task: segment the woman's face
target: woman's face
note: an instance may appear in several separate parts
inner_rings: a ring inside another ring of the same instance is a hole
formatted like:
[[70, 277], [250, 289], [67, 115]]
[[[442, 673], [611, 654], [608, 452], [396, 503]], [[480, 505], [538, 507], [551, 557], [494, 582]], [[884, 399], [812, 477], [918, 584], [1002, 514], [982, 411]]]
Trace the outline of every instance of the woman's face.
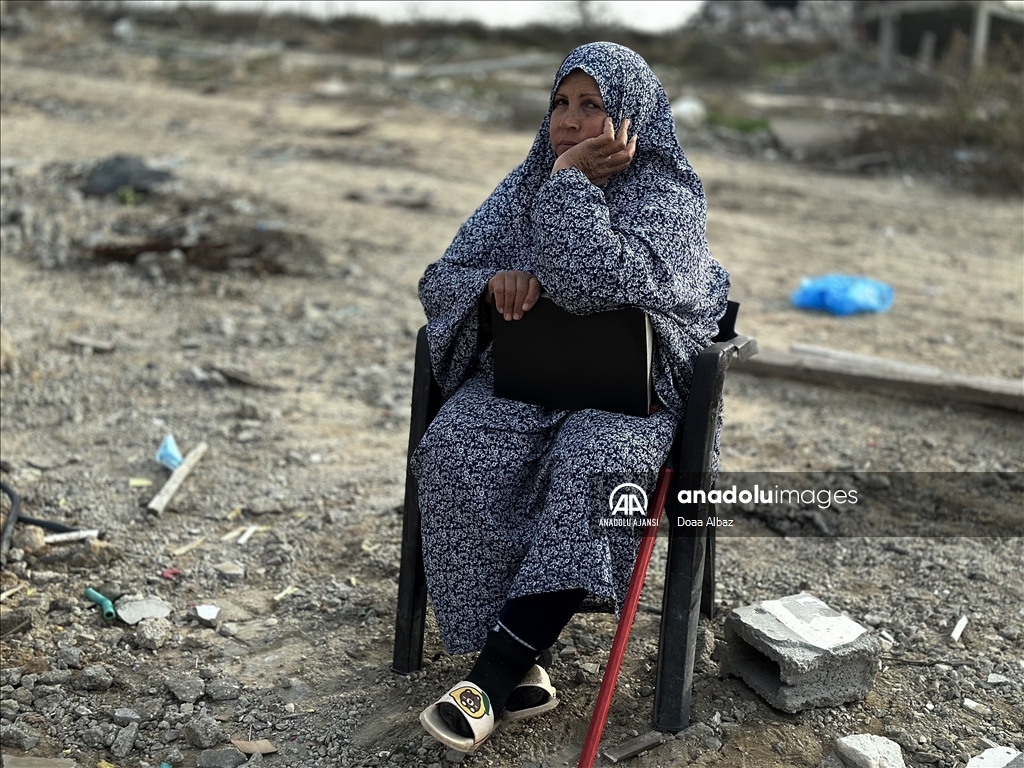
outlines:
[[598, 85], [594, 78], [580, 70], [573, 70], [561, 81], [554, 96], [549, 128], [549, 133], [552, 147], [557, 157], [577, 144], [589, 138], [594, 138], [602, 133], [607, 115]]

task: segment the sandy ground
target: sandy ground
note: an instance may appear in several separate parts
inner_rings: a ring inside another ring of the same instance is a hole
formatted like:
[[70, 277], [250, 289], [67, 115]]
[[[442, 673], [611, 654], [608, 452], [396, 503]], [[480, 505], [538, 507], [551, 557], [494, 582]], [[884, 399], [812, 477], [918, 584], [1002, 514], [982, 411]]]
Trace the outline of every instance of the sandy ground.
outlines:
[[[116, 581], [123, 591], [160, 593], [180, 611], [200, 600], [223, 602], [240, 630], [230, 637], [177, 621], [172, 639], [158, 651], [139, 649], [129, 628], [105, 629], [86, 604], [63, 607], [68, 625], [37, 621], [29, 634], [3, 639], [3, 663], [45, 667], [59, 642], [73, 642], [123, 675], [95, 712], [154, 697], [161, 677], [207, 663], [239, 680], [249, 693], [236, 710], [212, 707], [235, 736], [259, 713], [283, 748], [269, 765], [399, 764], [427, 765], [444, 757], [419, 731], [414, 715], [464, 669], [466, 659], [449, 659], [428, 631], [428, 672], [409, 682], [389, 672], [414, 334], [423, 320], [415, 285], [425, 266], [440, 255], [462, 221], [525, 154], [533, 135], [435, 112], [396, 100], [349, 97], [322, 101], [284, 89], [206, 94], [165, 85], [141, 58], [132, 75], [114, 78], [51, 68], [17, 42], [2, 42], [2, 159], [14, 183], [31, 187], [51, 163], [84, 163], [122, 152], [170, 164], [190, 195], [205, 191], [283, 213], [287, 226], [310, 236], [326, 254], [326, 271], [310, 277], [191, 273], [184, 280], [153, 281], [136, 268], [75, 263], [57, 270], [4, 251], [1, 262], [3, 327], [15, 346], [15, 372], [3, 375], [3, 455], [26, 499], [26, 513], [104, 527], [124, 556], [104, 574], [50, 564], [66, 600], [91, 582]], [[742, 303], [739, 329], [769, 350], [804, 343], [1003, 379], [1024, 377], [1024, 218], [1020, 199], [979, 198], [905, 178], [869, 179], [817, 173], [799, 167], [692, 153], [690, 159], [707, 187], [711, 250], [732, 274], [732, 297]], [[729, 540], [720, 548], [719, 593], [722, 609], [808, 589], [858, 619], [881, 612], [906, 651], [978, 660], [1015, 675], [1013, 688], [959, 692], [986, 700], [997, 714], [981, 722], [946, 694], [949, 674], [926, 667], [887, 664], [867, 702], [794, 716], [774, 712], [736, 680], [718, 678], [712, 661], [698, 676], [694, 721], [740, 720], [720, 750], [699, 748], [690, 755], [702, 765], [816, 766], [838, 734], [909, 732], [908, 763], [955, 766], [979, 751], [978, 736], [1022, 749], [1020, 642], [998, 632], [1021, 621], [1020, 539], [911, 540], [892, 551], [871, 540], [833, 542], [759, 537]], [[735, 376], [728, 383], [722, 468], [1020, 472], [1024, 434], [1020, 414]], [[599, 680], [562, 661], [553, 674], [567, 701], [552, 717], [500, 735], [469, 765], [564, 765], [580, 746]], [[897, 300], [889, 313], [839, 318], [792, 309], [787, 298], [802, 277], [835, 271], [865, 274], [893, 284]], [[652, 680], [658, 617], [641, 613], [608, 730], [608, 744], [649, 729], [650, 700], [637, 692]], [[169, 512], [157, 519], [140, 508], [151, 491], [128, 487], [130, 477], [163, 478], [150, 455], [169, 428], [185, 449], [208, 439], [211, 451]], [[45, 738], [33, 754], [56, 754], [67, 747], [87, 766], [107, 753], [85, 743], [69, 704], [57, 725], [36, 713]], [[212, 362], [242, 367], [280, 390], [203, 389], [189, 378], [190, 367]], [[194, 762], [194, 748], [157, 739], [159, 715], [119, 766], [155, 765], [173, 748]], [[599, 638], [588, 661], [601, 662], [615, 627], [609, 617], [583, 617], [565, 633]], [[430, 195], [430, 206], [417, 210], [349, 199], [384, 189]], [[66, 341], [73, 333], [116, 340], [113, 354], [81, 356]], [[247, 552], [219, 540], [224, 533], [248, 523], [274, 527], [255, 536]], [[686, 749], [666, 746], [636, 760], [638, 766], [682, 765]], [[219, 580], [214, 566], [228, 558], [248, 565], [243, 583]], [[961, 612], [972, 613], [971, 629], [959, 645], [945, 639]], [[658, 604], [660, 546], [644, 602]], [[4, 606], [5, 613], [31, 592], [56, 592], [38, 580]], [[186, 572], [172, 585], [153, 575], [170, 564]], [[202, 536], [207, 543], [179, 557], [169, 552]], [[329, 130], [369, 124], [356, 136], [329, 136]], [[269, 597], [294, 584], [299, 594], [276, 604]], [[707, 627], [720, 639], [721, 617]]]

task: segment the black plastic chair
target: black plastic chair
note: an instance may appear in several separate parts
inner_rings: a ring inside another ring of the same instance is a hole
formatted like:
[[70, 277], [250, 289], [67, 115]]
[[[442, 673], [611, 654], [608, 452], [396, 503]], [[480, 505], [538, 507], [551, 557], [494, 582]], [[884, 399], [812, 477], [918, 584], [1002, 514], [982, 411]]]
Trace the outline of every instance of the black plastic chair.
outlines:
[[[654, 726], [663, 731], [677, 732], [688, 727], [699, 613], [713, 617], [714, 599], [715, 529], [672, 526], [669, 541], [659, 644], [659, 659], [654, 701]], [[704, 518], [715, 515], [713, 504], [679, 505], [677, 498], [680, 490], [711, 490], [712, 477], [710, 472], [718, 416], [722, 402], [725, 375], [732, 359], [746, 360], [758, 352], [755, 339], [736, 335], [734, 328], [739, 305], [732, 301], [719, 324], [719, 334], [697, 359], [685, 414], [677, 431], [667, 464], [675, 471], [665, 511], [671, 522], [675, 517]], [[416, 479], [407, 468], [395, 639], [392, 670], [403, 675], [422, 669], [422, 661], [427, 593], [421, 544], [420, 514]], [[409, 445], [410, 457], [442, 403], [441, 391], [433, 377], [425, 327], [421, 328], [417, 338]], [[685, 638], [685, 642], [672, 641], [676, 638]]]

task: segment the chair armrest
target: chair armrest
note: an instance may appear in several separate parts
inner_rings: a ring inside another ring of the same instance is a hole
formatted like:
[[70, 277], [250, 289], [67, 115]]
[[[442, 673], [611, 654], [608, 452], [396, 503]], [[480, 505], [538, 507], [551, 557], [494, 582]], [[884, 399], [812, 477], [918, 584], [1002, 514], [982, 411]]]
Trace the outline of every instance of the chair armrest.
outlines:
[[717, 356], [725, 353], [725, 360], [726, 368], [734, 357], [743, 363], [758, 353], [758, 349], [756, 339], [741, 335], [737, 335], [726, 341], [715, 342], [703, 350], [700, 355], [712, 355]]
[[722, 401], [725, 376], [733, 357], [744, 361], [757, 353], [756, 339], [738, 335], [726, 341], [720, 341], [712, 344], [701, 352], [696, 360], [684, 419], [679, 431], [678, 444], [673, 450], [676, 460], [676, 468], [681, 480], [683, 476], [695, 477], [704, 475], [708, 470], [714, 446], [718, 415]]

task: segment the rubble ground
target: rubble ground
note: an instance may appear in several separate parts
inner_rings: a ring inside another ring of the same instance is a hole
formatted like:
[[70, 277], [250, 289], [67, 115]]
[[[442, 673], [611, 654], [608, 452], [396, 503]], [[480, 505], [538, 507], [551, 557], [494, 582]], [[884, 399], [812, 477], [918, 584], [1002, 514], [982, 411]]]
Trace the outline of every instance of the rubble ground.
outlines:
[[[68, 20], [59, 42], [30, 33], [0, 41], [0, 234], [4, 356], [0, 395], [4, 480], [21, 495], [23, 514], [102, 532], [99, 540], [47, 546], [41, 529], [20, 525], [1, 580], [0, 721], [4, 754], [74, 759], [79, 766], [238, 765], [227, 740], [269, 740], [277, 751], [248, 761], [278, 767], [483, 765], [504, 768], [575, 765], [616, 625], [610, 615], [578, 615], [562, 634], [551, 676], [563, 704], [551, 715], [504, 729], [472, 757], [452, 754], [421, 731], [416, 715], [467, 670], [469, 659], [445, 654], [429, 617], [424, 670], [404, 678], [390, 672], [414, 341], [422, 319], [416, 281], [472, 210], [525, 154], [533, 135], [381, 94], [379, 81], [324, 98], [302, 79], [265, 88], [170, 87], [160, 73], [160, 56], [90, 37]], [[722, 536], [717, 553], [717, 617], [703, 624], [690, 731], [632, 760], [632, 766], [817, 766], [841, 736], [870, 732], [896, 741], [908, 766], [954, 768], [993, 745], [1024, 749], [1024, 586], [1022, 537], [986, 537], [984, 504], [972, 507], [978, 534], [955, 537], [781, 537], [749, 518], [746, 536]], [[925, 182], [840, 176], [788, 165], [694, 151], [689, 156], [707, 188], [711, 250], [732, 274], [732, 297], [743, 303], [738, 328], [772, 350], [804, 343], [1009, 380], [1024, 377], [1024, 232], [1019, 198], [981, 198]], [[727, 380], [723, 470], [982, 472], [1020, 494], [1024, 422], [1018, 413], [735, 375]], [[719, 668], [725, 616], [735, 607], [805, 591], [870, 628], [882, 642], [881, 667], [865, 700], [786, 715]], [[659, 541], [605, 733], [606, 746], [650, 730], [665, 542]], [[865, 274], [893, 284], [897, 299], [889, 313], [842, 318], [792, 309], [787, 298], [802, 277], [835, 271]], [[87, 196], [82, 185], [100, 160], [133, 154], [175, 177], [144, 193]], [[169, 475], [153, 455], [168, 432], [186, 454], [203, 441], [210, 447], [160, 516], [145, 508]], [[82, 592], [90, 587], [115, 600], [133, 596], [162, 600], [168, 615], [108, 622]]]

